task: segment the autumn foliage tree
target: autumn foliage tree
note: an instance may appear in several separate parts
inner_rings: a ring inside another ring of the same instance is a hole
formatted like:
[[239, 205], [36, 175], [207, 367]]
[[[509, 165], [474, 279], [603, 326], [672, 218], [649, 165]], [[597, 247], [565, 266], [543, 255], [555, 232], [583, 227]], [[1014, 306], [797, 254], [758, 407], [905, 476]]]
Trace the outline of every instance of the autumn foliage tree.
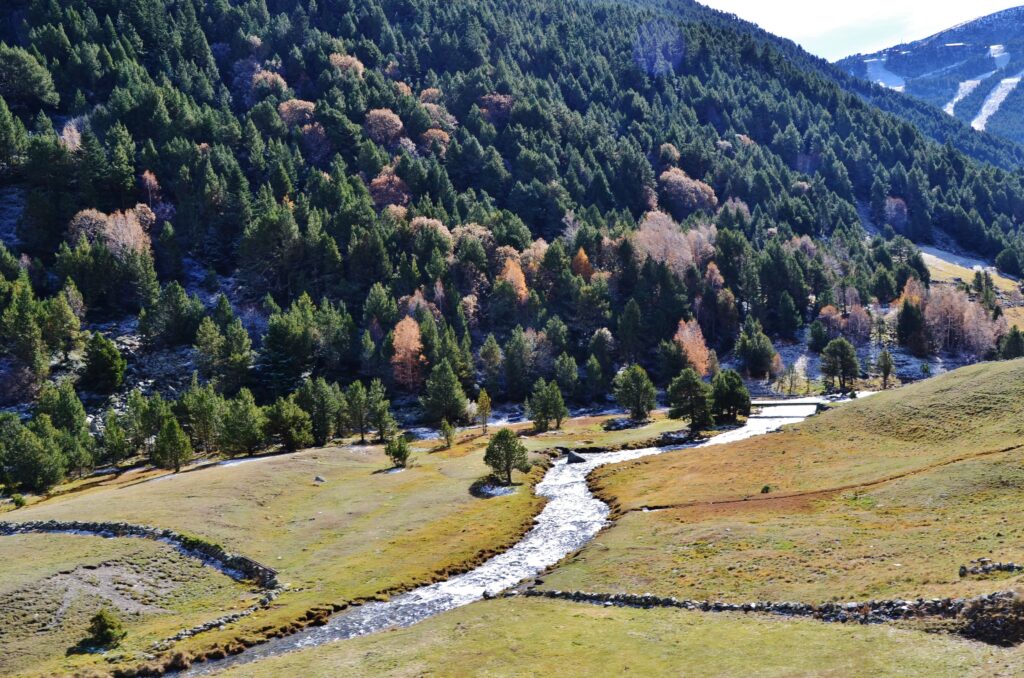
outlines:
[[509, 283], [514, 291], [518, 303], [523, 304], [529, 299], [529, 291], [523, 271], [519, 263], [513, 259], [506, 259], [502, 272], [498, 278]]
[[692, 319], [688, 321], [680, 320], [679, 326], [675, 335], [674, 340], [684, 354], [689, 365], [701, 376], [707, 376], [710, 359], [710, 352], [705, 342], [703, 333], [698, 322]]
[[396, 141], [403, 131], [403, 124], [398, 115], [389, 109], [384, 108], [371, 110], [366, 114], [365, 125], [368, 136], [374, 141], [387, 146]]
[[393, 335], [393, 353], [391, 361], [394, 378], [397, 383], [408, 390], [414, 390], [422, 384], [422, 369], [424, 364], [423, 349], [420, 326], [412, 316], [406, 316], [396, 325]]
[[714, 210], [718, 205], [718, 200], [712, 187], [705, 183], [691, 178], [678, 168], [672, 167], [661, 174], [659, 178], [659, 189], [662, 202], [670, 211], [673, 217], [680, 221], [696, 211], [705, 210]]
[[589, 283], [594, 272], [593, 267], [590, 262], [587, 254], [583, 247], [580, 247], [572, 259], [571, 268], [573, 273], [578, 276], [582, 277], [585, 281]]

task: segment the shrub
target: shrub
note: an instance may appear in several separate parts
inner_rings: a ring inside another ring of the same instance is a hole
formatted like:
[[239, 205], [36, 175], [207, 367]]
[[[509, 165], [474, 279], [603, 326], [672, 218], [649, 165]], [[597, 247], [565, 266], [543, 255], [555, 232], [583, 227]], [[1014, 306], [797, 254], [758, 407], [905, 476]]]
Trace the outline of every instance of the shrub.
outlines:
[[104, 608], [95, 614], [90, 620], [89, 633], [89, 641], [99, 647], [112, 647], [117, 646], [126, 634], [121, 621], [114, 613]]
[[411, 449], [405, 437], [401, 435], [397, 435], [387, 442], [385, 446], [385, 452], [395, 468], [405, 468], [411, 455]]
[[13, 503], [16, 508], [21, 508], [25, 506], [27, 502], [23, 495], [16, 493], [11, 498]]
[[99, 333], [95, 331], [91, 336], [86, 347], [85, 361], [86, 365], [82, 379], [83, 385], [101, 393], [109, 393], [120, 387], [123, 382], [127, 362], [118, 350], [114, 343]]

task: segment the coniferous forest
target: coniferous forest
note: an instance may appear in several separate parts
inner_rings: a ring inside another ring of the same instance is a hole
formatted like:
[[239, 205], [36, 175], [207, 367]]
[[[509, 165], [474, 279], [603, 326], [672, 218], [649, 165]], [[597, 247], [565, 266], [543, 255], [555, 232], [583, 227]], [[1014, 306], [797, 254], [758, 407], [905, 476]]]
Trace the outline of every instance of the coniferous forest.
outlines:
[[[866, 372], [850, 346], [879, 338], [912, 355], [951, 353], [978, 359], [1024, 356], [1024, 339], [1003, 317], [987, 273], [956, 287], [933, 287], [918, 246], [947, 241], [1017, 277], [1024, 267], [1024, 150], [977, 133], [916, 103], [869, 86], [750, 26], [687, 2], [609, 2], [566, 0], [13, 0], [5, 4], [0, 31], [0, 188], [14, 209], [0, 234], [0, 400], [0, 470], [6, 488], [43, 491], [68, 476], [144, 453], [158, 466], [176, 469], [203, 453], [245, 454], [275, 443], [289, 449], [321, 445], [342, 433], [393, 442], [396, 423], [467, 424], [495, 404], [527, 404], [529, 414], [560, 423], [566, 409], [609, 401], [648, 410], [649, 384], [666, 389], [687, 367], [725, 391], [739, 378], [782, 380], [789, 369], [776, 347], [809, 343], [835, 387]], [[144, 378], [146, 365], [169, 355], [181, 358], [176, 382]]]

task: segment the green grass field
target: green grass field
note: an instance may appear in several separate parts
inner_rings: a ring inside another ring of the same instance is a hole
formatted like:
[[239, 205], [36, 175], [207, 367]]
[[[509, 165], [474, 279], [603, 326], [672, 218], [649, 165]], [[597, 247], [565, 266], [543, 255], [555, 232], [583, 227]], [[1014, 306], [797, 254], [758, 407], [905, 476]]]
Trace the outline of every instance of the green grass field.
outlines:
[[[3, 515], [5, 520], [121, 520], [196, 534], [278, 569], [280, 581], [290, 587], [271, 608], [227, 627], [179, 643], [175, 649], [195, 653], [288, 626], [311, 611], [433, 581], [468, 566], [515, 542], [543, 505], [528, 485], [543, 474], [541, 466], [529, 477], [517, 473], [517, 481], [524, 483], [514, 495], [479, 500], [468, 492], [473, 482], [489, 473], [481, 458], [486, 438], [466, 439], [451, 451], [428, 453], [437, 443], [420, 444], [410, 469], [397, 473], [383, 473], [389, 465], [379, 446], [317, 449], [171, 475], [164, 472], [131, 472], [116, 478], [73, 484], [68, 492]], [[141, 542], [135, 540], [103, 541], [104, 558], [133, 553]], [[24, 576], [12, 557], [0, 562], [0, 575]], [[165, 637], [183, 627], [180, 621], [168, 617], [162, 630]], [[40, 544], [63, 539], [55, 536], [38, 536]], [[0, 544], [5, 556], [12, 542], [5, 538]], [[139, 656], [126, 653], [126, 660], [139, 661]], [[63, 668], [78, 663], [56, 663]]]
[[[982, 556], [1001, 561], [1024, 561], [1024, 532], [1013, 519], [1024, 485], [1024, 390], [1024, 361], [976, 366], [839, 407], [776, 434], [731, 445], [688, 450], [597, 470], [592, 478], [603, 496], [617, 504], [623, 515], [584, 550], [545, 579], [544, 587], [609, 592], [645, 592], [699, 599], [828, 601], [889, 597], [969, 596], [1009, 587], [1024, 579], [1009, 575], [985, 579], [959, 578], [958, 567]], [[642, 511], [643, 506], [668, 506], [668, 510]]]
[[190, 627], [252, 604], [258, 593], [164, 544], [136, 539], [118, 540], [76, 535], [18, 535], [0, 540], [3, 576], [0, 593], [0, 674], [9, 675], [22, 672], [39, 675], [52, 675], [95, 664], [92, 656], [66, 653], [86, 637], [89, 619], [101, 606], [115, 612], [131, 632], [121, 648], [112, 651], [111, 655], [131, 655], [149, 650], [152, 644], [165, 638], [173, 630]]
[[283, 676], [552, 676], [755, 676], [772, 677], [811, 676], [1008, 676], [1018, 674], [1023, 665], [1020, 651], [995, 648], [950, 637], [883, 626], [829, 625], [811, 621], [731, 614], [709, 614], [661, 609], [604, 608], [582, 604], [533, 598], [487, 601], [464, 607], [409, 628], [318, 647], [240, 667], [220, 675], [259, 678]]

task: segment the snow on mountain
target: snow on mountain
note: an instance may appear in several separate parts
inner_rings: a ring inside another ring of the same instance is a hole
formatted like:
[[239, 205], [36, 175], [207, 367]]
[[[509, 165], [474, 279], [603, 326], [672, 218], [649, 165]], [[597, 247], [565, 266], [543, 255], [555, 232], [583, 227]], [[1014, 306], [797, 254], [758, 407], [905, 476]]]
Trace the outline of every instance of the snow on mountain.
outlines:
[[1024, 143], [1024, 89], [1018, 87], [1024, 67], [1024, 6], [1000, 12], [955, 26], [923, 40], [895, 46], [873, 54], [858, 54], [842, 60], [837, 64], [852, 74], [880, 85], [926, 101], [979, 130], [1002, 135]]

